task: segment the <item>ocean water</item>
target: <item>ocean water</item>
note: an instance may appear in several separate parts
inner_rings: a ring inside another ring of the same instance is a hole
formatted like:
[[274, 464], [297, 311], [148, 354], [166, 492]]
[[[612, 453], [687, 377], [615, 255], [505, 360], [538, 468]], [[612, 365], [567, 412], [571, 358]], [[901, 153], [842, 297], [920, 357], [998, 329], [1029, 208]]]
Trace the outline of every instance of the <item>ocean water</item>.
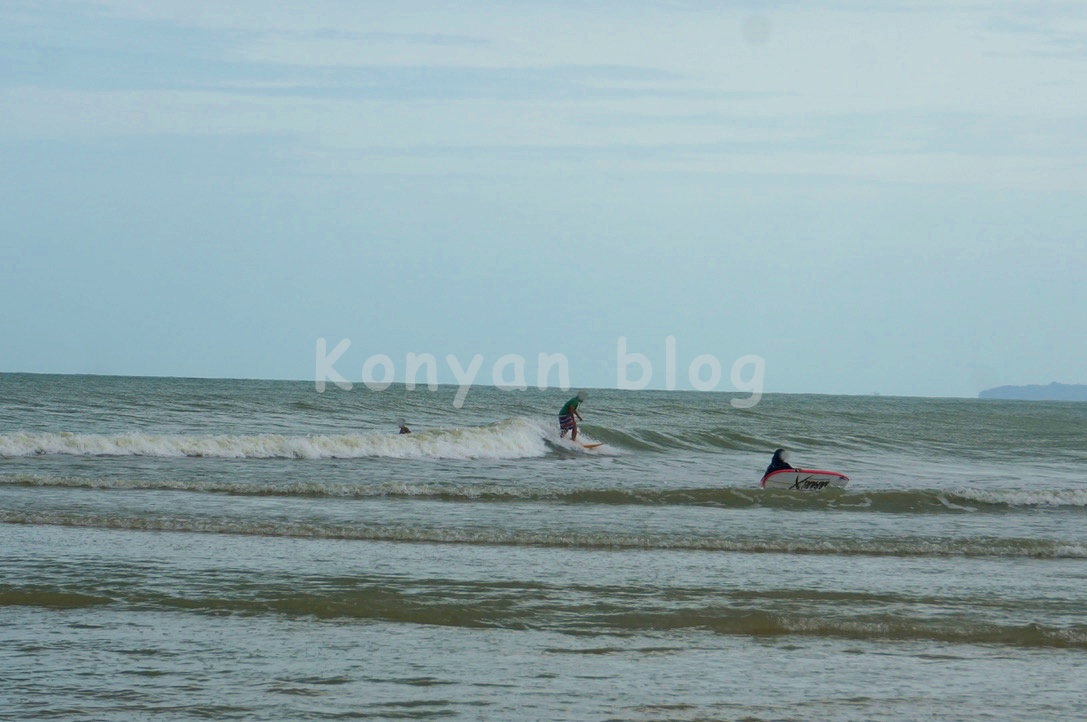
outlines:
[[[329, 720], [1087, 720], [1087, 404], [768, 394], [752, 409], [737, 409], [720, 393], [589, 390], [582, 439], [605, 442], [592, 452], [558, 438], [555, 414], [572, 392], [473, 388], [458, 410], [453, 388], [315, 391], [313, 383], [0, 374], [0, 720]], [[760, 474], [777, 446], [789, 447], [795, 465], [841, 471], [852, 478], [847, 490], [807, 492], [759, 490]], [[415, 433], [399, 436], [394, 421], [403, 415]]]

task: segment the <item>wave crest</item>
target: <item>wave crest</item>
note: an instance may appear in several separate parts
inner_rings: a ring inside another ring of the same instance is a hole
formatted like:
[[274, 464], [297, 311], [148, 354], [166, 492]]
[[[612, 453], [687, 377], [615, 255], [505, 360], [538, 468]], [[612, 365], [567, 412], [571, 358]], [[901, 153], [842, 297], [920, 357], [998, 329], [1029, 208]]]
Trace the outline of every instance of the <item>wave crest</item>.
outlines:
[[548, 453], [550, 432], [540, 424], [528, 418], [512, 418], [486, 426], [428, 430], [406, 435], [378, 433], [332, 435], [288, 436], [276, 434], [241, 435], [195, 435], [135, 433], [119, 434], [39, 433], [23, 432], [0, 435], [0, 457], [21, 457], [48, 455], [113, 456], [296, 459], [361, 458], [365, 457], [456, 459], [513, 459], [539, 457]]
[[754, 508], [775, 508], [816, 511], [829, 509], [859, 513], [908, 513], [925, 514], [1004, 513], [1012, 509], [1063, 509], [1073, 513], [1087, 511], [1087, 489], [996, 490], [967, 488], [950, 491], [915, 489], [872, 491], [837, 490], [815, 494], [741, 486], [659, 489], [609, 487], [564, 487], [495, 482], [445, 483], [308, 481], [287, 483], [222, 479], [145, 479], [102, 477], [73, 477], [17, 473], [0, 475], [0, 485], [69, 488], [169, 491], [256, 496], [304, 497], [311, 496], [355, 498], [395, 497], [458, 501], [505, 502], [555, 502], [567, 504], [710, 506], [733, 509]]

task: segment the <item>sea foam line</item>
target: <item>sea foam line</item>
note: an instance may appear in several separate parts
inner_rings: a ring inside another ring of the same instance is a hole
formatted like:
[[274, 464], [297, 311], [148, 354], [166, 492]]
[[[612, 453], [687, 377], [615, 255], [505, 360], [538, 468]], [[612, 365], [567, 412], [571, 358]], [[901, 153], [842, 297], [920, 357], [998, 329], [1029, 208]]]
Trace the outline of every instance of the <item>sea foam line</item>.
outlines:
[[367, 457], [457, 459], [512, 459], [538, 457], [547, 454], [549, 432], [540, 424], [527, 418], [512, 418], [489, 426], [431, 430], [408, 435], [371, 433], [363, 434], [288, 436], [273, 434], [243, 435], [181, 435], [136, 433], [119, 434], [45, 433], [21, 432], [0, 435], [0, 457], [25, 457], [47, 455], [177, 457], [296, 459], [361, 458]]

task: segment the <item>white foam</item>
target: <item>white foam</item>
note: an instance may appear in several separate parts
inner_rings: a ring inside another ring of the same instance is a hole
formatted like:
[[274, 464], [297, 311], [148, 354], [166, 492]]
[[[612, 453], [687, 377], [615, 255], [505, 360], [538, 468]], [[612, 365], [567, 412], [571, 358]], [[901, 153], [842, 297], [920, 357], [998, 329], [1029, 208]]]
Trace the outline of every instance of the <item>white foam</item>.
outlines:
[[964, 488], [954, 491], [956, 496], [972, 501], [988, 504], [1003, 504], [1028, 507], [1037, 506], [1049, 507], [1058, 506], [1087, 506], [1087, 489], [1057, 489], [1015, 490], [1003, 489], [999, 490], [977, 489]]
[[547, 452], [545, 440], [550, 434], [543, 425], [526, 418], [512, 418], [487, 426], [431, 430], [410, 434], [362, 434], [295, 436], [271, 434], [247, 435], [181, 435], [133, 433], [112, 435], [69, 433], [17, 433], [0, 435], [0, 456], [17, 457], [44, 455], [244, 458], [292, 458], [305, 459], [374, 457], [456, 459], [514, 459], [544, 456]]

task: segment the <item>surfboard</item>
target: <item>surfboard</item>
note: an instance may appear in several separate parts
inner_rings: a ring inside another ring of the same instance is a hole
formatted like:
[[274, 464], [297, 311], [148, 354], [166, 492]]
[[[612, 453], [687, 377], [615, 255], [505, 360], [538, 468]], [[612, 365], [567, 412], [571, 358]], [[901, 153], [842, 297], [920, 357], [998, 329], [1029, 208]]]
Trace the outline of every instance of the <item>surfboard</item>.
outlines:
[[763, 477], [760, 485], [764, 488], [771, 489], [798, 490], [821, 490], [827, 488], [843, 488], [849, 483], [849, 478], [841, 473], [831, 471], [798, 469], [791, 470], [785, 469], [773, 472]]
[[604, 445], [604, 442], [598, 442], [596, 443], [582, 444], [583, 447], [587, 449], [593, 449], [598, 447]]

